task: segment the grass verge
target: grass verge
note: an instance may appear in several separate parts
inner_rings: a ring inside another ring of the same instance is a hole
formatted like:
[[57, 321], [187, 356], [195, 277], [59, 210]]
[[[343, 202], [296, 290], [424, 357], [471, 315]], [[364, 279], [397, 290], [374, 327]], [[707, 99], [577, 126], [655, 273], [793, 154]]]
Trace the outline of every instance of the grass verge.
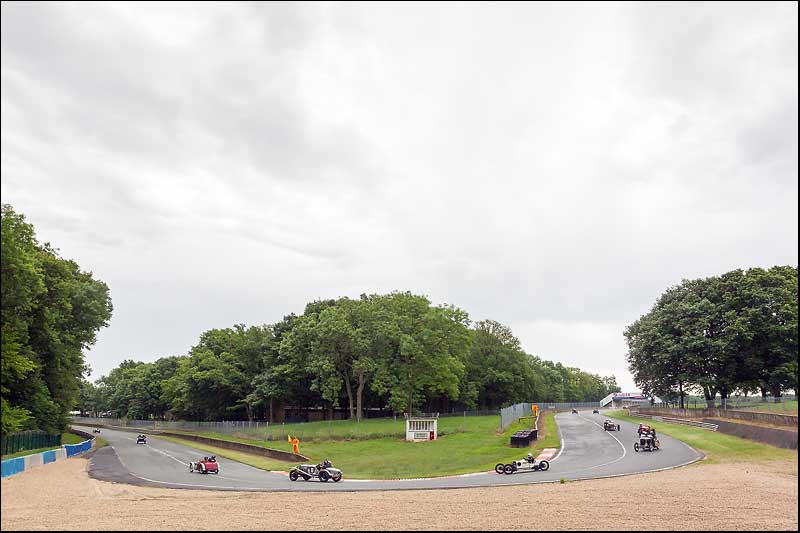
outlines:
[[[474, 417], [458, 431], [453, 431], [431, 442], [407, 442], [401, 437], [385, 437], [369, 439], [300, 442], [300, 452], [314, 462], [329, 459], [351, 479], [397, 479], [423, 477], [436, 477], [492, 470], [496, 463], [518, 459], [528, 452], [536, 454], [544, 448], [558, 448], [560, 444], [553, 414], [546, 414], [543, 419], [544, 437], [529, 448], [517, 449], [509, 447], [510, 437], [513, 432], [528, 427], [528, 421], [517, 422], [502, 432], [497, 431], [497, 416], [483, 417]], [[162, 438], [204, 450], [266, 470], [286, 470], [294, 464], [170, 437], [158, 436]], [[202, 434], [209, 437], [291, 451], [291, 445], [286, 441], [259, 441], [215, 434]]]
[[790, 460], [796, 463], [798, 458], [797, 451], [784, 449], [733, 436], [689, 426], [685, 426], [654, 421], [619, 413], [608, 413], [608, 416], [636, 424], [645, 423], [652, 426], [659, 432], [682, 441], [707, 455], [706, 463], [727, 463], [783, 461]]

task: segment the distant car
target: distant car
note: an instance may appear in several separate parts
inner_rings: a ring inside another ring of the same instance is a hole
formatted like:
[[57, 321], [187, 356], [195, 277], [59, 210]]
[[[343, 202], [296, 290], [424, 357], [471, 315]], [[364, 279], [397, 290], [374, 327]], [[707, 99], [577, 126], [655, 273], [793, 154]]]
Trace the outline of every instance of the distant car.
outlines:
[[578, 414], [578, 413], [577, 409], [574, 409], [574, 407], [571, 411], [572, 414]]
[[342, 477], [342, 471], [333, 467], [331, 462], [327, 459], [317, 465], [309, 464], [302, 464], [292, 468], [289, 473], [289, 477], [291, 481], [296, 481], [301, 478], [306, 481], [313, 479], [318, 479], [319, 481], [326, 482], [330, 480], [337, 482], [341, 481]]
[[204, 474], [219, 474], [219, 465], [214, 455], [209, 457], [205, 457], [201, 460], [189, 462], [189, 472], [198, 472]]
[[619, 424], [615, 424], [612, 420], [608, 419], [606, 419], [603, 425], [603, 429], [606, 431], [621, 431], [621, 427]]
[[136, 444], [147, 444], [147, 439], [146, 435], [142, 434], [141, 434], [137, 436]]
[[599, 414], [599, 410], [597, 409], [593, 409], [592, 413], [595, 414]]
[[502, 474], [510, 475], [517, 472], [528, 471], [547, 471], [549, 468], [549, 462], [546, 460], [537, 461], [530, 452], [524, 459], [512, 461], [510, 464], [498, 463], [495, 467], [495, 473]]
[[100, 428], [94, 428], [93, 431], [93, 433], [95, 433], [99, 434], [101, 432]]

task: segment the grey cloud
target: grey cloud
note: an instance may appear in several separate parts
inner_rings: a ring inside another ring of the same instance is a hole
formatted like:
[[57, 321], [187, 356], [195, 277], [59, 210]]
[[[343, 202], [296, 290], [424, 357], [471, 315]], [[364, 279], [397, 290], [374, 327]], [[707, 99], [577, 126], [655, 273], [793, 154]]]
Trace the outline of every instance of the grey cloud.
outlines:
[[110, 284], [116, 313], [89, 356], [97, 378], [131, 354], [144, 359], [185, 351], [205, 328], [274, 321], [317, 298], [402, 289], [465, 308], [473, 319], [492, 318], [511, 324], [530, 353], [598, 369], [624, 369], [621, 329], [648, 309], [664, 288], [681, 280], [746, 267], [797, 262], [797, 4], [591, 4], [577, 9], [571, 4], [358, 4], [238, 3], [216, 4], [2, 4], [2, 198], [29, 216], [43, 241], [49, 240]]

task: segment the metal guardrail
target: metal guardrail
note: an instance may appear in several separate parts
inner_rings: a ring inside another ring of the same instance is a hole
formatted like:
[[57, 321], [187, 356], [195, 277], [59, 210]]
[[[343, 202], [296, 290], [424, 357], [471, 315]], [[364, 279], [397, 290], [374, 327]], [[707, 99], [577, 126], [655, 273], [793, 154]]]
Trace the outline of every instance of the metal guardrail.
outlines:
[[719, 426], [716, 424], [692, 420], [656, 415], [644, 414], [635, 411], [628, 414], [633, 417], [648, 418], [652, 420], [675, 424], [697, 427], [716, 432]]
[[717, 431], [719, 426], [716, 424], [692, 420], [682, 419], [670, 417], [653, 417], [655, 418], [659, 418], [665, 422], [670, 423], [699, 427], [703, 429], [707, 429], [711, 431]]

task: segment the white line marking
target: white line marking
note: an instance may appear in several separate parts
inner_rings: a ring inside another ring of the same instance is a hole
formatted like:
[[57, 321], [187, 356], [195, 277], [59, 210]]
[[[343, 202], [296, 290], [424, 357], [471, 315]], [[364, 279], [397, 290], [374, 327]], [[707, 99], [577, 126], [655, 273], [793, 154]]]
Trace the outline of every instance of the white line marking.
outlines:
[[596, 425], [602, 429], [604, 433], [614, 438], [621, 447], [623, 451], [622, 456], [615, 460], [610, 462], [599, 465], [588, 467], [583, 470], [588, 470], [605, 466], [615, 463], [623, 459], [626, 455], [627, 451], [623, 443], [614, 435], [607, 431], [601, 426], [592, 420], [585, 418], [578, 413], [580, 418], [588, 421]]

